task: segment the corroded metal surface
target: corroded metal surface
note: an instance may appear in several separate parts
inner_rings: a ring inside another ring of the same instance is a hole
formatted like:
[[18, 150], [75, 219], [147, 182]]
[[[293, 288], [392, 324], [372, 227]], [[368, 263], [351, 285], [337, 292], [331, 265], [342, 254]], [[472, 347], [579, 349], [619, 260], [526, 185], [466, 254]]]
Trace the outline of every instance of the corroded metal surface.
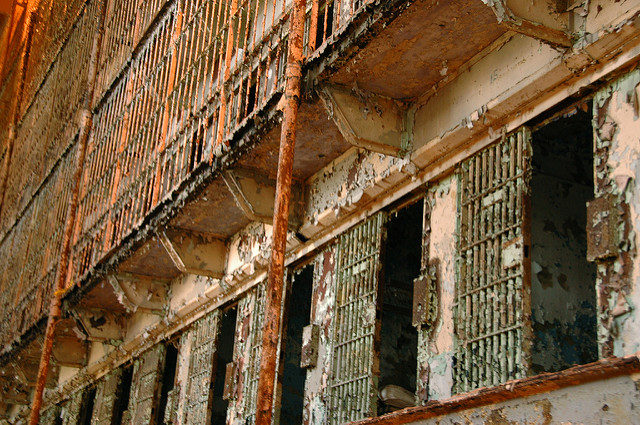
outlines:
[[273, 233], [266, 291], [266, 301], [259, 379], [257, 393], [255, 422], [259, 425], [269, 425], [272, 421], [275, 390], [275, 381], [278, 365], [278, 353], [282, 322], [284, 282], [285, 271], [284, 264], [288, 235], [289, 215], [292, 186], [294, 151], [298, 121], [298, 112], [301, 96], [303, 46], [306, 0], [294, 0], [291, 15], [287, 58], [285, 76], [285, 89], [283, 119], [279, 152], [275, 199], [273, 215]]
[[528, 191], [531, 150], [529, 129], [523, 128], [495, 144], [481, 151], [461, 164], [459, 171], [461, 189], [458, 210], [459, 217], [455, 332], [457, 340], [456, 356], [454, 368], [454, 391], [464, 392], [480, 387], [494, 385], [528, 375], [528, 350], [530, 327], [530, 292], [525, 277], [527, 249], [523, 238], [525, 231], [525, 204]]

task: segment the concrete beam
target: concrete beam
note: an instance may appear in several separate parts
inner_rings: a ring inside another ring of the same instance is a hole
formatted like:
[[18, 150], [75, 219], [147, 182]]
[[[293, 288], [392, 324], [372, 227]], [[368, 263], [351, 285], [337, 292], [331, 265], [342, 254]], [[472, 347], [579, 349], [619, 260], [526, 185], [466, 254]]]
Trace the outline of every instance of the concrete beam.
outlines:
[[[235, 200], [237, 205], [243, 212], [248, 220], [268, 224], [272, 223], [275, 198], [275, 181], [267, 176], [253, 170], [237, 168], [223, 173], [223, 177], [224, 181]], [[290, 209], [289, 223], [291, 227], [297, 228], [300, 224], [301, 220], [299, 214], [299, 209], [294, 207]], [[292, 203], [298, 203], [302, 201], [303, 197], [303, 192], [299, 186], [292, 187]]]
[[410, 149], [410, 123], [408, 119], [409, 115], [405, 105], [398, 101], [354, 88], [354, 89], [333, 85], [323, 85], [317, 90], [330, 116], [335, 122], [343, 137], [354, 146], [364, 148], [371, 151], [393, 156], [401, 156]]
[[168, 282], [164, 280], [146, 276], [120, 273], [107, 276], [107, 280], [113, 287], [121, 303], [128, 311], [133, 312], [140, 310], [151, 313], [161, 313], [166, 303]]
[[572, 43], [569, 31], [569, 13], [559, 0], [552, 1], [546, 0], [481, 0], [491, 7], [501, 24], [514, 31], [559, 47], [570, 47]]
[[183, 273], [207, 276], [220, 279], [224, 276], [227, 253], [227, 248], [224, 241], [212, 235], [179, 229], [166, 229], [158, 232], [158, 237], [165, 249], [177, 268]]
[[123, 341], [125, 334], [125, 324], [122, 315], [116, 315], [109, 311], [101, 309], [85, 308], [77, 307], [71, 310], [71, 313], [82, 332], [86, 337], [86, 341], [106, 343], [111, 344], [118, 341]]

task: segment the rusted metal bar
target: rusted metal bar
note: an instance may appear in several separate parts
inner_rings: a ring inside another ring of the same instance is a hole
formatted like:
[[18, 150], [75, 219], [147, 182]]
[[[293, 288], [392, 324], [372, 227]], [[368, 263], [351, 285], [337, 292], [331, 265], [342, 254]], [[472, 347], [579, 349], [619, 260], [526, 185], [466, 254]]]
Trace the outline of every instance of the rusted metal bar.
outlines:
[[293, 167], [294, 151], [296, 135], [297, 117], [301, 94], [304, 28], [306, 0], [294, 0], [291, 15], [286, 72], [285, 102], [284, 106], [276, 186], [276, 195], [273, 219], [273, 240], [266, 292], [266, 303], [259, 379], [257, 395], [256, 418], [255, 425], [270, 425], [273, 413], [274, 388], [277, 365], [278, 340], [282, 319], [281, 315], [284, 278], [284, 259], [286, 247]]
[[318, 24], [319, 4], [319, 0], [312, 0], [312, 4], [310, 17], [309, 34], [308, 54], [311, 55], [315, 51], [317, 44], [317, 30]]
[[[160, 140], [160, 144], [158, 147], [158, 158], [156, 166], [155, 175], [154, 188], [152, 196], [152, 205], [156, 205], [159, 200], [161, 189], [162, 167], [162, 156], [166, 148], [168, 135], [169, 124], [172, 117], [170, 115], [170, 108], [171, 98], [167, 96], [165, 101]], [[171, 59], [169, 73], [169, 79], [167, 85], [166, 92], [171, 93], [174, 89], [175, 84], [178, 58], [178, 50], [177, 45], [182, 29], [184, 10], [178, 10], [171, 40]]]
[[[6, 164], [3, 168], [2, 180], [0, 184], [0, 217], [4, 210], [4, 204], [8, 180], [9, 178], [14, 141], [16, 137], [16, 131], [20, 118], [21, 105], [24, 92], [25, 80], [30, 50], [35, 24], [35, 12], [31, 12], [28, 21], [27, 38], [20, 68], [20, 81], [17, 93], [17, 102], [16, 100], [14, 115], [8, 141], [6, 157]], [[5, 61], [9, 50], [10, 45], [7, 45], [7, 49], [5, 53]], [[7, 62], [2, 63], [6, 65]]]
[[40, 412], [42, 405], [44, 389], [49, 371], [56, 327], [62, 316], [62, 297], [67, 287], [67, 277], [72, 244], [71, 244], [78, 208], [80, 187], [82, 179], [87, 145], [92, 125], [92, 101], [94, 93], [102, 38], [102, 29], [106, 8], [106, 2], [103, 2], [99, 15], [99, 21], [97, 34], [94, 40], [88, 72], [89, 76], [87, 92], [84, 105], [78, 140], [78, 150], [76, 166], [73, 177], [73, 188], [65, 225], [61, 251], [55, 285], [50, 304], [49, 313], [33, 398], [29, 421], [29, 425], [38, 425], [40, 420]]
[[233, 21], [237, 12], [238, 6], [238, 0], [231, 0], [230, 13], [229, 11], [227, 26], [227, 42], [225, 54], [225, 65], [223, 77], [220, 86], [220, 103], [218, 127], [217, 135], [214, 147], [212, 150], [212, 160], [217, 147], [221, 144], [224, 136], [224, 130], [227, 112], [227, 86], [230, 74], [230, 70], [234, 44], [234, 40]]

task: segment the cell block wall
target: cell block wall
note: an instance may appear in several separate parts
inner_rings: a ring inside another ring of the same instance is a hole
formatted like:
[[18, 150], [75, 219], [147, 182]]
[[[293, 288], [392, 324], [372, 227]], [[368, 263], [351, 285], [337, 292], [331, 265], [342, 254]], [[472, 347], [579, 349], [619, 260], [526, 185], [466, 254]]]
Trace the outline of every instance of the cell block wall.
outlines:
[[92, 417], [91, 425], [111, 425], [115, 420], [119, 392], [123, 390], [123, 368], [118, 368], [107, 375], [97, 384], [96, 395]]

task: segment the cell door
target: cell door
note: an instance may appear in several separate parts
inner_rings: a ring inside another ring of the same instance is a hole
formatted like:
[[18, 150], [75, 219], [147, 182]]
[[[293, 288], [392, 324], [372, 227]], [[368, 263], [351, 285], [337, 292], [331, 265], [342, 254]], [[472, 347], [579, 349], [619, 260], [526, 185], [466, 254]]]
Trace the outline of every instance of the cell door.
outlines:
[[340, 424], [375, 415], [377, 406], [378, 350], [379, 327], [377, 323], [377, 304], [379, 296], [379, 284], [381, 269], [381, 250], [387, 216], [385, 212], [380, 212], [340, 236], [337, 248], [336, 293], [332, 342], [332, 372], [329, 396], [329, 424]]
[[149, 425], [153, 423], [155, 411], [158, 407], [159, 398], [162, 375], [166, 352], [166, 348], [164, 344], [158, 344], [146, 352], [139, 358], [135, 360], [132, 381], [131, 395], [129, 401], [127, 417], [122, 423], [136, 425]]
[[183, 424], [188, 425], [210, 424], [211, 416], [211, 406], [212, 394], [211, 387], [214, 363], [217, 349], [220, 315], [220, 310], [215, 310], [194, 323], [188, 331], [182, 335], [182, 345], [186, 344], [186, 340], [190, 339], [189, 361], [186, 397]]
[[85, 389], [74, 392], [69, 399], [62, 405], [62, 425], [77, 425], [80, 419], [82, 403], [83, 396]]
[[[227, 424], [243, 424], [250, 425], [254, 423], [256, 410], [257, 392], [259, 378], [265, 303], [265, 286], [264, 282], [257, 285], [246, 294], [238, 303], [238, 309], [234, 347], [234, 365], [233, 372], [235, 376], [231, 380], [234, 386], [230, 400], [227, 418]], [[229, 368], [226, 373], [230, 373]]]
[[529, 256], [528, 224], [530, 211], [531, 138], [529, 128], [522, 127], [499, 142], [484, 149], [462, 163], [458, 170], [460, 182], [458, 209], [457, 268], [455, 326], [456, 347], [454, 365], [454, 392], [460, 393], [481, 387], [497, 385], [512, 379], [522, 378], [528, 374], [531, 342]]
[[97, 385], [96, 397], [94, 407], [91, 425], [111, 425], [113, 421], [116, 407], [116, 403], [122, 380], [123, 372], [123, 368], [121, 367], [111, 372], [102, 379]]

